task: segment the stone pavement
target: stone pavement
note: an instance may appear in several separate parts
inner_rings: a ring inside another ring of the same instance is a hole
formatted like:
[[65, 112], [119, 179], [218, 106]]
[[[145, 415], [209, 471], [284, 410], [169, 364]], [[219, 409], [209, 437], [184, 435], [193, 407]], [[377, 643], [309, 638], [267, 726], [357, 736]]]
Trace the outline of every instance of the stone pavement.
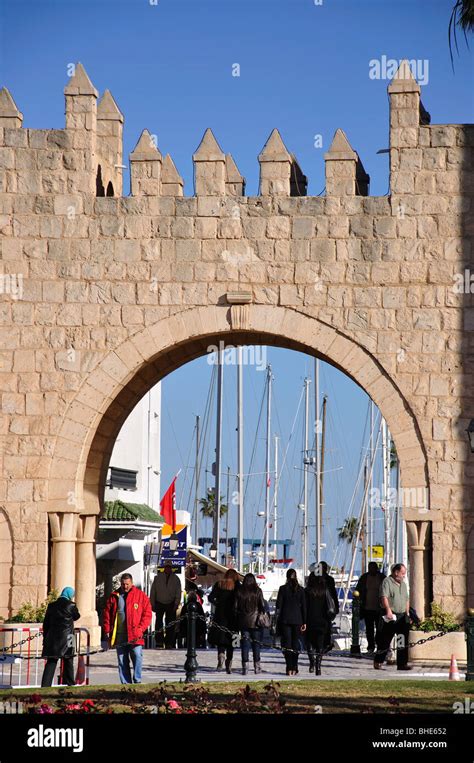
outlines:
[[[231, 675], [216, 671], [217, 654], [215, 649], [200, 650], [196, 653], [199, 666], [198, 677], [199, 681], [271, 681], [301, 680], [315, 678], [308, 670], [309, 663], [306, 653], [300, 657], [300, 672], [296, 678], [286, 676], [283, 656], [278, 650], [272, 649], [261, 650], [262, 673], [258, 675], [253, 674], [253, 662], [248, 663], [251, 669], [244, 678], [241, 673], [240, 651], [236, 650], [233, 663], [234, 668]], [[335, 651], [323, 659], [321, 679], [371, 679], [376, 680], [399, 679], [448, 679], [449, 666], [416, 665], [411, 672], [398, 672], [395, 665], [386, 666], [384, 671], [374, 671], [372, 659], [364, 655], [359, 659]], [[142, 683], [175, 682], [184, 681], [185, 677], [184, 665], [187, 652], [183, 649], [170, 650], [146, 649], [143, 653]], [[92, 655], [90, 659], [90, 685], [107, 684], [119, 683], [115, 649], [108, 652]], [[461, 681], [465, 677], [461, 671]]]

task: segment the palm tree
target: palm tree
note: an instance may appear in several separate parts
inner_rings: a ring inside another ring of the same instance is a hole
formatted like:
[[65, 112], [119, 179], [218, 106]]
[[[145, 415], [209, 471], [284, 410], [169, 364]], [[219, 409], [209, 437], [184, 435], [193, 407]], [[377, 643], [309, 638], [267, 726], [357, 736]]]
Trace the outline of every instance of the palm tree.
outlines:
[[390, 469], [394, 468], [397, 466], [398, 462], [398, 457], [396, 449], [395, 444], [392, 439], [391, 444], [389, 457], [390, 459]]
[[[209, 490], [207, 496], [199, 500], [200, 508], [201, 513], [204, 517], [213, 518], [215, 511], [215, 490]], [[223, 497], [222, 495], [220, 498], [221, 501], [219, 510], [220, 512], [220, 517], [222, 517], [226, 514], [228, 510], [228, 506], [222, 503]]]
[[344, 525], [338, 529], [338, 535], [339, 539], [344, 540], [349, 544], [353, 544], [357, 535], [358, 521], [356, 517], [351, 517], [344, 520]]
[[456, 0], [455, 4], [452, 11], [449, 23], [448, 32], [449, 47], [452, 66], [454, 69], [453, 60], [452, 43], [453, 39], [457, 52], [458, 50], [456, 31], [457, 26], [463, 31], [467, 44], [467, 32], [472, 32], [474, 29], [474, 0]]

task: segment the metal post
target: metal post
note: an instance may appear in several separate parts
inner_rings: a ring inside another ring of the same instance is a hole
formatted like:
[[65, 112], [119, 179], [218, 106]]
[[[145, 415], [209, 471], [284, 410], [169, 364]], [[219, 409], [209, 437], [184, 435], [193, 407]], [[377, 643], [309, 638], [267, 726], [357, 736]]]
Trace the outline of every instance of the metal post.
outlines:
[[274, 540], [277, 541], [278, 539], [278, 485], [279, 481], [278, 472], [278, 447], [279, 437], [275, 435], [274, 442], [274, 473], [275, 477], [274, 498], [274, 512], [273, 516], [274, 536]]
[[187, 658], [184, 667], [186, 674], [185, 683], [194, 683], [198, 682], [197, 675], [197, 671], [199, 667], [196, 656], [196, 635], [197, 611], [197, 602], [188, 598], [187, 607]]
[[359, 592], [354, 590], [352, 602], [352, 641], [350, 651], [351, 656], [361, 657], [361, 650], [359, 640], [360, 609], [360, 605]]
[[244, 527], [244, 508], [243, 504], [244, 492], [244, 474], [243, 451], [243, 379], [242, 356], [242, 347], [238, 346], [238, 386], [237, 390], [238, 406], [238, 503], [238, 562], [237, 566], [239, 571], [243, 572], [243, 549]]
[[219, 551], [220, 543], [220, 502], [221, 480], [221, 459], [222, 437], [223, 382], [223, 350], [218, 350], [218, 388], [217, 411], [216, 438], [216, 460], [215, 489], [214, 529], [213, 538], [213, 543], [216, 550], [216, 561], [220, 563]]
[[269, 529], [270, 507], [270, 450], [271, 444], [270, 440], [271, 434], [271, 397], [272, 375], [271, 366], [267, 365], [267, 422], [266, 445], [266, 468], [265, 466], [266, 478], [265, 509], [264, 551], [264, 570], [268, 570], [269, 556]]
[[319, 421], [319, 361], [317, 358], [315, 361], [315, 449], [316, 467], [315, 471], [316, 483], [315, 487], [316, 515], [315, 530], [316, 534], [315, 541], [316, 546], [315, 551], [315, 559], [318, 564], [321, 560], [321, 516], [320, 493], [320, 479], [321, 475], [319, 439], [320, 422]]
[[308, 434], [309, 412], [309, 387], [310, 379], [305, 378], [304, 382], [305, 388], [305, 408], [304, 431], [303, 475], [303, 500], [304, 504], [303, 517], [302, 557], [302, 568], [303, 580], [306, 579], [308, 564], [308, 471], [307, 467], [308, 457]]
[[226, 520], [225, 541], [226, 545], [225, 550], [225, 565], [228, 566], [229, 562], [229, 548], [228, 550], [229, 542], [229, 522], [230, 504], [229, 506], [230, 498], [230, 465], [227, 468], [227, 499], [226, 501], [227, 505]]
[[467, 641], [467, 658], [466, 681], [474, 681], [474, 608], [468, 609], [465, 628]]
[[196, 450], [195, 473], [195, 537], [194, 541], [198, 546], [199, 540], [199, 489], [200, 477], [199, 460], [200, 438], [200, 416], [196, 415]]

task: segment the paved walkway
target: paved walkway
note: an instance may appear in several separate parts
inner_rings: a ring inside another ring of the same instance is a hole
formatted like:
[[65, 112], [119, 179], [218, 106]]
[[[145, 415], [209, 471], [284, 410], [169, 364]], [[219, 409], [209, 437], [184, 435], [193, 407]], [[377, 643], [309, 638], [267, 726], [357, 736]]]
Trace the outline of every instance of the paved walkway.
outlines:
[[[332, 652], [323, 659], [321, 679], [370, 679], [374, 680], [401, 679], [448, 679], [449, 666], [416, 665], [410, 672], [398, 672], [395, 665], [387, 665], [383, 671], [374, 671], [371, 657], [363, 655], [360, 659]], [[262, 673], [258, 675], [253, 674], [253, 662], [249, 663], [250, 671], [244, 678], [241, 673], [240, 651], [235, 652], [232, 675], [216, 671], [217, 657], [215, 648], [196, 652], [199, 665], [198, 676], [199, 681], [237, 681], [272, 680], [279, 681], [312, 679], [315, 675], [308, 672], [309, 663], [306, 653], [300, 659], [299, 675], [295, 678], [286, 676], [283, 656], [276, 650], [263, 650], [261, 654]], [[169, 650], [145, 649], [143, 655], [142, 683], [175, 682], [184, 681], [185, 677], [184, 665], [186, 658], [186, 650]], [[105, 684], [114, 684], [119, 683], [115, 650], [90, 656], [90, 685]], [[462, 672], [461, 680], [465, 679]]]

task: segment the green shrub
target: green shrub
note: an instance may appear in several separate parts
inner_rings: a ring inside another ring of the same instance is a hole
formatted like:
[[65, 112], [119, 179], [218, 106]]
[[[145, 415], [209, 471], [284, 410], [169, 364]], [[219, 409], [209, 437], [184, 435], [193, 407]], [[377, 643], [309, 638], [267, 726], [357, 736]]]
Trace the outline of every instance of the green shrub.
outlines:
[[439, 604], [432, 602], [431, 605], [431, 615], [420, 623], [417, 629], [425, 632], [440, 631], [449, 632], [462, 631], [463, 627], [457, 622], [455, 617], [452, 613], [444, 612]]
[[34, 623], [39, 622], [43, 622], [48, 604], [56, 600], [60, 593], [54, 588], [48, 595], [45, 601], [37, 607], [29, 602], [22, 605], [18, 612], [8, 620], [5, 622], [16, 623], [23, 623], [30, 622]]

